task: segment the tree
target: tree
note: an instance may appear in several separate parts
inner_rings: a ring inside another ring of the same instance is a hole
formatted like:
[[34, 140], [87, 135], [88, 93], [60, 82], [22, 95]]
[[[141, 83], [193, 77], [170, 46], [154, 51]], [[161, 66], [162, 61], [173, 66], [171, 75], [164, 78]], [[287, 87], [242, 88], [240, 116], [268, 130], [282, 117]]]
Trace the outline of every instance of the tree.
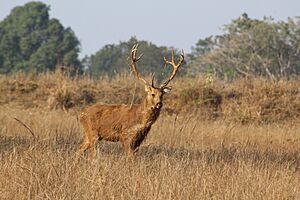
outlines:
[[[242, 16], [225, 26], [225, 33], [219, 36], [215, 36], [209, 48], [201, 54], [197, 54], [193, 53], [193, 62], [194, 67], [197, 66], [204, 72], [211, 71], [217, 76], [226, 79], [231, 79], [243, 76], [262, 76], [267, 77], [273, 80], [277, 80], [281, 78], [287, 78], [300, 73], [300, 32], [299, 19], [288, 19], [288, 22], [276, 22], [271, 18], [265, 18], [262, 20], [250, 19], [247, 14], [243, 14]], [[200, 43], [200, 47], [202, 47], [204, 43]], [[199, 48], [199, 42], [196, 47]]]
[[22, 6], [14, 8], [10, 14], [4, 20], [0, 22], [0, 73], [9, 73], [21, 70], [24, 71], [31, 71], [42, 72], [46, 70], [54, 70], [56, 65], [59, 64], [68, 66], [73, 69], [80, 67], [80, 63], [78, 59], [79, 47], [80, 44], [73, 31], [69, 28], [64, 28], [58, 20], [49, 18], [49, 7], [41, 2], [31, 2]]
[[139, 44], [139, 52], [144, 54], [143, 58], [138, 62], [139, 71], [143, 75], [149, 75], [155, 72], [155, 78], [160, 81], [168, 75], [165, 74], [171, 72], [170, 68], [164, 68], [164, 63], [163, 56], [171, 56], [171, 50], [164, 46], [159, 47], [149, 42], [132, 37], [126, 42], [121, 42], [117, 45], [113, 44], [106, 45], [93, 55], [92, 54], [89, 60], [90, 62], [89, 72], [94, 76], [100, 76], [104, 75], [113, 76], [122, 73], [131, 71], [130, 70], [127, 59], [130, 54], [131, 49], [134, 44]]
[[211, 70], [208, 70], [208, 65], [206, 68], [200, 67], [204, 64], [200, 58], [214, 49], [216, 44], [213, 36], [210, 36], [204, 39], [200, 39], [196, 44], [195, 47], [192, 47], [192, 50], [190, 54], [188, 55], [189, 59], [189, 66], [187, 70], [187, 74], [192, 77], [198, 76], [196, 75], [198, 74], [207, 73]]

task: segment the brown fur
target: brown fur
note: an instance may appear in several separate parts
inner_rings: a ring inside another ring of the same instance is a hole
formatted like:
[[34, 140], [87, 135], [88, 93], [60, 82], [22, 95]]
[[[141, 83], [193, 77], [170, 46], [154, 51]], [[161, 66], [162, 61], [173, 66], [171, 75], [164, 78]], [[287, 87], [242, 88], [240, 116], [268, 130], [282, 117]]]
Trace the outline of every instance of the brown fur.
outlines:
[[162, 106], [162, 100], [165, 90], [152, 87], [146, 85], [145, 88], [147, 96], [141, 104], [131, 106], [125, 105], [118, 105], [96, 104], [82, 110], [80, 117], [80, 121], [83, 127], [85, 134], [85, 140], [80, 147], [80, 152], [82, 153], [91, 148], [93, 149], [93, 154], [95, 154], [95, 146], [97, 140], [103, 140], [115, 142], [120, 142], [123, 146], [129, 157], [132, 156], [133, 152], [139, 147], [149, 132], [153, 123], [156, 121], [160, 113]]

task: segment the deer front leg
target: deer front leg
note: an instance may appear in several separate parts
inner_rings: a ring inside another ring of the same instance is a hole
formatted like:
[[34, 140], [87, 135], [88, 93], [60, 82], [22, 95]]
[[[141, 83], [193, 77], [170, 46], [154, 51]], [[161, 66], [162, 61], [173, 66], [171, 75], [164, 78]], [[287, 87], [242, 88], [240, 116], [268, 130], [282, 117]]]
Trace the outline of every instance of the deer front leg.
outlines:
[[124, 133], [122, 139], [120, 141], [128, 157], [128, 158], [132, 158], [134, 153], [133, 142], [133, 136], [134, 134], [127, 132], [128, 133]]
[[122, 142], [122, 147], [123, 145], [124, 150], [126, 153], [128, 157], [128, 158], [132, 158], [133, 156], [134, 151], [132, 147], [131, 142], [128, 138], [127, 140], [126, 140]]
[[132, 148], [130, 147], [128, 148], [127, 149], [127, 154], [128, 158], [132, 158], [134, 154], [134, 152]]

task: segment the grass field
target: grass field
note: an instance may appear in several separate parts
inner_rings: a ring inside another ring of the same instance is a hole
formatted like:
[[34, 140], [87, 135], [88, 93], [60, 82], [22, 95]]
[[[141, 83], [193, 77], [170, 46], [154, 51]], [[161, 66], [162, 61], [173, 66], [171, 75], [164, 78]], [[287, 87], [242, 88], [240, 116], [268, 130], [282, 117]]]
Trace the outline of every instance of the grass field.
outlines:
[[[1, 106], [0, 123], [1, 132], [0, 141], [0, 187], [1, 199], [300, 199], [300, 131], [299, 124], [261, 125], [230, 123], [223, 121], [202, 121], [191, 115], [177, 116], [161, 116], [151, 131], [147, 139], [133, 160], [128, 160], [119, 144], [104, 142], [99, 143], [97, 156], [93, 159], [79, 157], [75, 155], [82, 138], [75, 111], [66, 113], [60, 110], [48, 111], [43, 111], [39, 109], [23, 109]], [[30, 127], [35, 137], [22, 125], [14, 119], [16, 117]]]
[[[118, 96], [120, 101], [128, 103], [132, 97], [132, 93], [126, 96], [125, 92], [134, 87], [134, 81], [123, 84], [126, 80], [120, 79], [110, 86], [106, 83], [89, 83], [89, 80], [81, 80], [79, 85], [70, 80], [67, 84], [68, 89], [54, 77], [33, 78], [29, 80], [22, 77], [0, 77], [0, 199], [152, 199], [300, 199], [300, 155], [299, 92], [297, 82], [269, 84], [260, 80], [247, 87], [250, 82], [242, 81], [236, 84], [228, 84], [226, 88], [216, 85], [208, 93], [208, 97], [214, 97], [216, 92], [224, 90], [222, 104], [220, 110], [209, 104], [198, 104], [198, 100], [203, 100], [205, 91], [195, 95], [195, 83], [182, 85], [175, 83], [174, 96], [167, 97], [162, 114], [151, 130], [148, 137], [132, 160], [128, 159], [120, 145], [116, 143], [102, 142], [98, 144], [96, 158], [90, 159], [76, 155], [78, 148], [83, 139], [77, 115], [80, 107], [101, 99], [106, 102]], [[56, 91], [58, 106], [54, 109], [49, 109], [47, 102], [52, 93], [47, 91]], [[170, 114], [170, 107], [184, 105], [176, 102], [186, 102], [188, 107], [200, 112], [191, 112], [185, 108]], [[85, 99], [72, 93], [76, 88], [83, 93], [92, 100], [83, 104]], [[219, 112], [219, 118], [203, 117], [202, 109], [206, 112]], [[68, 101], [72, 106], [67, 112], [61, 109]], [[26, 129], [22, 123], [29, 127], [32, 133]], [[137, 101], [142, 94], [136, 93]], [[259, 119], [273, 119], [268, 121]]]

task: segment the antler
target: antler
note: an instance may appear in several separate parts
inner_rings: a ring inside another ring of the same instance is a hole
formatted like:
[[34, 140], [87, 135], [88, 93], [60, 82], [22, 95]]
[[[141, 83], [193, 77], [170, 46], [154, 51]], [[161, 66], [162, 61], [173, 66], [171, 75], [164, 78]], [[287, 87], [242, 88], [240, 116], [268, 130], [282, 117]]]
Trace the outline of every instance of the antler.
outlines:
[[139, 76], [139, 73], [136, 68], [136, 63], [142, 58], [143, 54], [140, 54], [140, 57], [139, 55], [137, 59], [136, 55], [138, 46], [138, 44], [134, 45], [133, 46], [131, 52], [131, 58], [130, 56], [131, 61], [130, 65], [135, 73], [139, 80], [141, 80], [144, 84], [149, 85], [149, 84], [146, 80]]
[[170, 76], [168, 80], [163, 83], [160, 87], [161, 88], [162, 88], [166, 87], [169, 83], [176, 75], [179, 68], [182, 64], [184, 61], [184, 52], [182, 49], [182, 53], [181, 53], [179, 62], [176, 65], [175, 62], [174, 54], [174, 50], [172, 47], [172, 54], [171, 61], [168, 61], [164, 56], [164, 60], [166, 64], [168, 64], [172, 65], [173, 69], [172, 75]]

